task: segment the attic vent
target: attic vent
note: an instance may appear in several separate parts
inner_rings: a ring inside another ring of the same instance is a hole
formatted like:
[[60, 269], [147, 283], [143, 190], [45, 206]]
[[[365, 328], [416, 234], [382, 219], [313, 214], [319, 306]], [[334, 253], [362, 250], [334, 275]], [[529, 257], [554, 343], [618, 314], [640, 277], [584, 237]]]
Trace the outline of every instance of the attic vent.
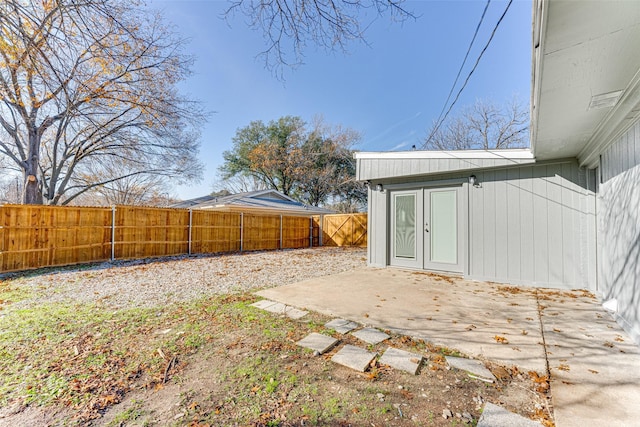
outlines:
[[594, 109], [607, 108], [615, 106], [624, 92], [624, 90], [620, 90], [611, 92], [592, 96], [591, 101], [589, 106], [589, 110]]

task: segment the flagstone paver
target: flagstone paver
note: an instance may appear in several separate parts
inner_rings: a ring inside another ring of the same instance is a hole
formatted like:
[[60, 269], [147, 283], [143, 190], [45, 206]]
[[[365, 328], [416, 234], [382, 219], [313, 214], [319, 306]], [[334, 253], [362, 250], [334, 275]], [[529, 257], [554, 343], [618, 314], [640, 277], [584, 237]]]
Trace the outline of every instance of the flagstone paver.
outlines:
[[355, 329], [359, 326], [358, 323], [353, 322], [348, 320], [337, 318], [339, 319], [334, 319], [324, 325], [329, 329], [332, 329], [341, 334], [345, 334]]
[[293, 319], [298, 319], [308, 314], [308, 311], [300, 310], [294, 307], [289, 306], [281, 303], [268, 300], [261, 300], [250, 305], [258, 308], [272, 313], [285, 315]]
[[335, 346], [339, 341], [339, 340], [329, 336], [314, 332], [310, 334], [306, 337], [296, 343], [298, 345], [302, 347], [310, 349], [316, 351], [321, 354], [325, 353]]
[[285, 311], [287, 307], [286, 305], [282, 303], [277, 302], [273, 304], [267, 306], [263, 309], [265, 310], [272, 313], [279, 314], [284, 314]]
[[277, 302], [266, 299], [264, 299], [249, 305], [260, 309], [266, 310], [266, 308], [276, 304], [276, 303]]
[[365, 328], [351, 333], [357, 338], [370, 344], [377, 344], [390, 338], [389, 335], [374, 328]]
[[382, 356], [379, 361], [382, 364], [388, 365], [396, 369], [405, 371], [413, 375], [416, 375], [422, 361], [422, 356], [419, 354], [409, 352], [391, 347], [389, 347]]
[[450, 356], [445, 356], [447, 362], [451, 367], [462, 370], [466, 371], [471, 377], [477, 377], [491, 382], [495, 381], [495, 377], [483, 364], [483, 363], [477, 360], [463, 358]]
[[352, 345], [346, 345], [330, 359], [334, 362], [361, 372], [365, 372], [371, 362], [377, 355], [377, 353], [368, 351]]
[[296, 308], [287, 306], [287, 308], [285, 312], [286, 316], [292, 319], [296, 320], [301, 318], [308, 314], [308, 311], [302, 310], [300, 310]]
[[484, 407], [482, 414], [478, 422], [477, 427], [541, 427], [542, 425], [535, 421], [523, 417], [517, 414], [511, 412], [499, 406], [487, 402]]

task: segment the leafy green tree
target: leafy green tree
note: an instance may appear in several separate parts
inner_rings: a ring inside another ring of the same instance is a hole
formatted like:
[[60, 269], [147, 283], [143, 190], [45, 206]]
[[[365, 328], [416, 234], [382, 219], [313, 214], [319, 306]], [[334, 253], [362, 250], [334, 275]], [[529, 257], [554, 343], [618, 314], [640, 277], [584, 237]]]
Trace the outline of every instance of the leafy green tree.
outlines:
[[[233, 140], [233, 149], [223, 153], [224, 163], [220, 169], [223, 179], [233, 179], [239, 176], [250, 178], [255, 182], [276, 190], [310, 205], [317, 206], [332, 201], [355, 197], [357, 193], [354, 189], [362, 186], [355, 182], [355, 164], [352, 147], [360, 137], [354, 130], [329, 126], [320, 118], [314, 120], [311, 130], [307, 130], [307, 124], [299, 117], [286, 116], [266, 124], [260, 121], [251, 122], [249, 126], [238, 130]], [[366, 198], [363, 191], [356, 197]]]
[[305, 124], [299, 117], [286, 116], [266, 124], [261, 121], [251, 122], [247, 127], [239, 129], [233, 139], [234, 146], [232, 150], [223, 152], [224, 163], [220, 169], [223, 174], [223, 178], [230, 178], [236, 175], [250, 176], [265, 184], [270, 188], [275, 189], [286, 195], [292, 196], [295, 190], [297, 167], [295, 159], [300, 159], [301, 139]]

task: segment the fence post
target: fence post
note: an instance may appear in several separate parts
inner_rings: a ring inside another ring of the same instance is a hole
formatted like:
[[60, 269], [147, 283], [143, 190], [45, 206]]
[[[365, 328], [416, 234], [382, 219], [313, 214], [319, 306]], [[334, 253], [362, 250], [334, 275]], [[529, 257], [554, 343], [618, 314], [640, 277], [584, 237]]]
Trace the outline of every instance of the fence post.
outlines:
[[244, 214], [242, 211], [240, 214], [240, 252], [244, 251], [243, 250], [243, 244], [244, 224]]
[[309, 218], [310, 222], [309, 229], [310, 227], [309, 236], [309, 247], [312, 248], [313, 246], [313, 216], [310, 216]]
[[192, 255], [192, 214], [193, 212], [191, 208], [189, 210], [189, 216], [188, 235], [188, 255]]
[[112, 217], [111, 238], [111, 261], [115, 261], [115, 227], [116, 213], [116, 209], [115, 205], [113, 206], [112, 207]]
[[280, 218], [280, 224], [279, 243], [279, 249], [282, 249], [283, 247], [283, 234], [282, 236], [283, 230], [283, 217], [281, 213]]
[[354, 244], [355, 221], [354, 216], [351, 216], [350, 221], [351, 219], [351, 229], [350, 242], [350, 246], [353, 246]]
[[318, 246], [321, 247], [323, 246], [323, 227], [324, 215], [320, 215], [319, 218], [319, 242]]

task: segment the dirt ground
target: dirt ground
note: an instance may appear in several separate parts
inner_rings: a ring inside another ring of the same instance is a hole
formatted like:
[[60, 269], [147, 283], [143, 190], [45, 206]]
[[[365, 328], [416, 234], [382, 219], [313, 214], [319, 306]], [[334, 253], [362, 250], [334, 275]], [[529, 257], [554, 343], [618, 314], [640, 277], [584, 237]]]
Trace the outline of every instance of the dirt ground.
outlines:
[[[15, 357], [0, 372], [0, 383], [15, 384], [20, 390], [0, 385], [0, 426], [308, 426], [449, 426], [476, 425], [485, 402], [491, 402], [549, 426], [553, 425], [548, 380], [544, 372], [521, 372], [515, 367], [484, 363], [499, 379], [494, 383], [483, 382], [447, 366], [444, 355], [466, 356], [454, 349], [442, 348], [391, 333], [391, 339], [376, 345], [367, 345], [351, 335], [342, 335], [323, 326], [331, 318], [312, 312], [297, 321], [249, 306], [259, 297], [247, 291], [228, 295], [206, 297], [192, 302], [177, 302], [162, 308], [113, 311], [88, 309], [83, 305], [68, 307], [55, 303], [44, 312], [36, 306], [27, 313], [10, 312], [0, 319], [5, 332], [16, 334], [24, 342], [4, 341], [0, 349], [6, 357]], [[423, 357], [421, 368], [416, 376], [373, 362], [366, 372], [360, 373], [334, 363], [330, 359], [340, 347], [319, 357], [295, 344], [311, 332], [331, 334], [343, 344], [356, 345], [381, 354], [390, 346], [416, 353]], [[18, 318], [28, 316], [35, 333], [23, 337], [24, 327], [9, 328]], [[5, 295], [16, 295], [16, 286], [5, 282]]]
[[[437, 348], [400, 336], [368, 348], [381, 354], [389, 345], [425, 355], [425, 362], [416, 376], [377, 364], [363, 374], [333, 363], [330, 358], [337, 350], [318, 356], [293, 344], [313, 330], [323, 331], [318, 326], [331, 319], [311, 314], [312, 319], [297, 320], [281, 319], [284, 323], [296, 325], [283, 340], [269, 340], [262, 333], [248, 330], [231, 333], [184, 361], [184, 368], [165, 386], [154, 389], [139, 389], [129, 394], [121, 403], [110, 408], [94, 426], [132, 425], [164, 426], [168, 425], [215, 426], [251, 425], [258, 426], [292, 426], [315, 425], [348, 426], [393, 426], [418, 425], [441, 426], [464, 425], [463, 414], [471, 415], [470, 425], [477, 423], [484, 402], [491, 401], [527, 417], [548, 418], [542, 409], [548, 407], [545, 382], [513, 368], [488, 365], [499, 379], [495, 385], [472, 379], [466, 373], [447, 368], [443, 355], [454, 350]], [[356, 338], [335, 333], [343, 342], [363, 346]], [[135, 419], [123, 420], [123, 414], [135, 414]], [[450, 410], [453, 417], [443, 418], [444, 410]], [[272, 392], [269, 384], [278, 383]]]

